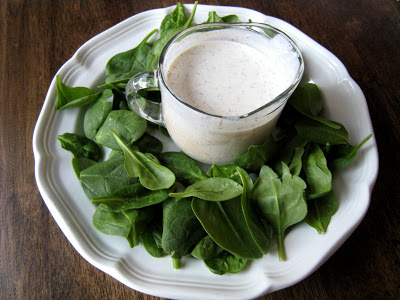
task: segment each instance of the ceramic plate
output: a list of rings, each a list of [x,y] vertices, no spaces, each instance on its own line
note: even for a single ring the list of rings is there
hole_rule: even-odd
[[[91,219],[95,209],[83,192],[71,166],[72,154],[62,149],[56,137],[66,132],[82,133],[83,110],[75,109],[56,111],[56,84],[53,78],[33,135],[33,147],[35,159],[35,172],[38,188],[49,210],[65,235],[78,252],[90,263],[130,287],[143,293],[167,298],[214,299],[243,299],[254,298],[293,285],[308,276],[326,261],[344,242],[360,223],[368,208],[372,189],[377,175],[378,167],[377,147],[374,137],[368,141],[356,158],[345,170],[334,175],[334,189],[339,201],[339,210],[333,218],[327,233],[319,235],[316,230],[305,224],[296,225],[288,234],[285,240],[287,261],[279,263],[276,246],[272,246],[271,253],[251,263],[239,274],[221,276],[212,274],[201,261],[187,257],[183,259],[183,267],[178,270],[172,269],[171,257],[153,258],[140,246],[131,249],[124,238],[105,235],[99,232],[92,226]],[[350,142],[357,144],[373,131],[365,97],[356,83],[352,80],[343,64],[331,53],[294,27],[283,21],[245,8],[198,5],[194,22],[202,22],[207,19],[209,11],[215,10],[220,15],[237,14],[241,19],[270,24],[282,30],[292,37],[302,51],[305,61],[305,79],[314,81],[320,88],[326,103],[325,115],[344,124],[350,132]],[[93,38],[83,45],[70,60],[66,62],[58,72],[65,83],[71,86],[86,86],[94,89],[104,81],[104,70],[107,60],[117,53],[133,48],[154,28],[158,28],[164,16],[172,11],[174,6],[140,13],[122,22]],[[186,10],[191,11],[193,5],[185,5]],[[166,150],[171,150],[175,146],[169,145]]]

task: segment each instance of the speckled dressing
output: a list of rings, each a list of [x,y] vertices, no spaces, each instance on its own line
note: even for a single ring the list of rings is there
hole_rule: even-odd
[[[175,143],[186,153],[195,159],[208,164],[220,164],[232,162],[235,158],[247,151],[249,146],[263,143],[273,130],[289,94],[278,101],[272,101],[292,85],[299,73],[299,58],[288,41],[282,36],[278,34],[271,39],[257,32],[243,28],[230,28],[228,29],[193,33],[173,44],[168,51],[162,70],[162,76],[166,85],[161,85],[163,121]]]
[[[266,104],[288,88],[295,78],[298,68],[298,60],[293,59],[289,56],[290,61],[282,60],[280,49],[276,47],[269,47],[268,52],[263,53],[253,47],[235,41],[217,40],[203,42],[192,47],[183,52],[173,61],[168,70],[166,80],[171,89],[181,100],[202,111],[211,114],[222,116],[239,116],[253,111]]]

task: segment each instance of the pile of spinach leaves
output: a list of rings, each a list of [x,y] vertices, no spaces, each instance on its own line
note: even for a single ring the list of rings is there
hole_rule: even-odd
[[[182,257],[189,256],[203,260],[206,266],[215,274],[236,273],[243,269],[250,260],[260,258],[269,252],[272,236],[276,238],[280,260],[285,259],[284,238],[288,228],[302,221],[312,226],[320,233],[326,232],[331,218],[338,209],[338,203],[332,188],[332,171],[348,165],[369,137],[356,146],[349,144],[347,129],[341,124],[321,118],[323,103],[318,87],[311,83],[300,84],[286,106],[278,123],[278,134],[267,139],[264,144],[251,146],[246,153],[236,159],[233,164],[211,166],[206,173],[189,157],[182,152],[162,152],[163,143],[152,135],[156,128],[130,110],[123,95],[126,83],[136,73],[156,68],[161,52],[168,41],[175,35],[192,24],[197,2],[188,18],[181,3],[163,20],[159,29],[159,36],[153,44],[147,41],[157,30],[151,31],[137,47],[116,55],[109,60],[105,68],[106,82],[95,91],[85,87],[70,87],[62,83],[61,79],[57,74],[57,110],[88,106],[83,122],[84,136],[73,133],[66,133],[58,137],[63,148],[73,153],[72,166],[86,195],[97,208],[92,219],[93,225],[102,233],[125,237],[131,247],[142,244],[153,257],[172,256],[173,268],[180,268]],[[239,18],[233,15],[221,17],[211,11],[207,22],[240,22]],[[159,97],[157,90],[144,91],[143,97]],[[105,147],[111,148],[108,158],[103,157]]]

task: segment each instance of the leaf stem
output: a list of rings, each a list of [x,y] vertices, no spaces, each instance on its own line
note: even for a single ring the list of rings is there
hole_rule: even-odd
[[[285,261],[286,259],[285,249],[284,245],[283,236],[278,236],[278,247],[279,261]]]
[[[188,28],[191,24],[194,18],[195,12],[197,7],[198,1],[195,1],[194,4],[194,6],[190,16],[186,23],[185,23],[183,27],[184,29]]]
[[[181,259],[172,258],[173,264],[173,268],[175,269],[179,269],[181,266]]]

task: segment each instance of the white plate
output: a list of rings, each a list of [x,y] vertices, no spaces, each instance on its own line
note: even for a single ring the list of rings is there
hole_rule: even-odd
[[[38,188],[48,208],[63,232],[74,247],[87,261],[131,288],[144,293],[166,298],[215,299],[243,299],[254,298],[293,285],[311,274],[339,248],[361,222],[368,208],[372,189],[377,175],[378,167],[377,147],[374,137],[365,145],[352,163],[345,170],[335,174],[334,188],[339,200],[339,209],[332,219],[328,232],[322,235],[317,234],[316,230],[305,224],[299,224],[289,232],[285,240],[287,261],[279,262],[275,245],[271,248],[271,253],[252,263],[243,271],[234,275],[214,275],[198,260],[184,257],[182,269],[173,270],[170,257],[154,258],[147,254],[142,246],[131,249],[124,238],[105,235],[99,232],[92,226],[91,219],[95,209],[83,192],[71,166],[72,154],[62,149],[56,137],[66,132],[83,133],[82,124],[83,112],[77,108],[59,112],[55,110],[56,96],[56,84],[53,78],[33,135],[33,147],[35,159],[35,172]],[[304,55],[306,72],[305,77],[314,81],[320,88],[326,103],[325,112],[327,116],[344,124],[350,132],[351,143],[357,144],[373,131],[366,101],[358,85],[352,80],[343,64],[331,53],[294,27],[283,21],[245,8],[198,5],[194,22],[206,21],[209,11],[215,10],[220,15],[237,14],[241,20],[268,23],[284,31],[294,39]],[[174,6],[140,13],[118,24],[88,41],[76,53],[58,72],[65,83],[71,86],[85,86],[95,88],[104,81],[104,70],[106,63],[114,54],[133,48],[154,28],[158,28],[164,16],[172,11]],[[189,12],[193,5],[185,5]]]

